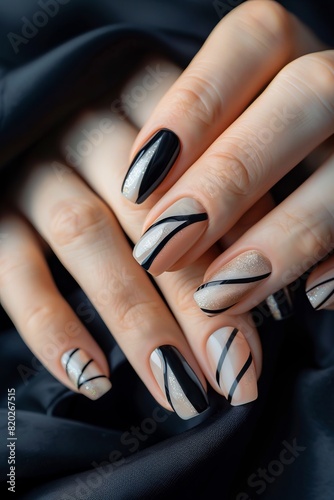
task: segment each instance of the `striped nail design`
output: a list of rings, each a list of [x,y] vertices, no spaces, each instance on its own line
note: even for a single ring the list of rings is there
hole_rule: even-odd
[[[161,389],[170,405],[180,418],[187,420],[196,416],[205,411],[209,406],[207,395],[203,387],[195,373],[185,359],[175,347],[168,345],[164,345],[154,350],[150,358],[150,362],[153,373]]]
[[[154,191],[167,175],[174,163],[180,151],[180,142],[176,134],[167,129],[161,129],[150,139],[138,153],[131,164],[123,182],[122,189],[122,193],[126,198],[135,203],[139,204],[146,200],[150,194]]]
[[[188,198],[183,198],[175,203],[164,212],[144,234],[140,239],[134,248],[133,255],[139,264],[153,275],[157,275],[167,270],[174,264],[187,252],[206,230],[208,222],[208,216],[203,207],[195,200]]]
[[[313,308],[317,310],[321,309],[332,308],[334,304],[334,271],[330,269],[330,271],[324,274],[317,279],[308,284],[308,289],[306,290],[306,294]]]
[[[79,348],[75,348],[63,354],[61,361],[67,375],[76,388],[90,399],[95,400],[99,398],[111,389],[111,383],[107,376],[103,374],[94,360],[88,356],[88,354],[83,350]]]
[[[259,285],[262,281],[270,276],[271,272],[271,265],[268,259],[256,251],[248,251],[239,255],[228,263],[217,273],[213,276],[211,280],[201,285],[194,294],[194,298],[201,310],[210,316],[224,312],[242,299],[253,289]]]
[[[209,338],[206,345],[209,363],[215,375],[217,383],[225,396],[231,405],[235,406],[248,403],[256,399],[258,394],[257,387],[257,379],[254,364],[249,346],[243,334],[237,328],[229,327],[224,327],[213,333]]]
[[[265,301],[273,317],[276,321],[280,321],[289,318],[293,313],[293,306],[291,298],[289,291],[287,287],[280,290],[267,297],[266,301]]]

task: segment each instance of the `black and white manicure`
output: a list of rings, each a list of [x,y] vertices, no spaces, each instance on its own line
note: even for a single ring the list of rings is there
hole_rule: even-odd
[[[220,271],[213,276],[211,280],[201,285],[194,294],[194,298],[201,310],[210,316],[224,312],[242,299],[254,288],[259,285],[262,281],[269,277],[271,273],[271,265],[268,259],[256,251],[248,251],[239,255],[222,267]]]
[[[225,327],[216,331],[209,337],[206,348],[209,362],[214,373],[217,383],[230,403],[234,406],[248,403],[256,399],[258,394],[256,373],[251,352],[248,343],[243,335],[237,328],[229,327]]]
[[[265,301],[273,317],[276,321],[280,321],[289,318],[293,313],[293,306],[291,298],[289,291],[287,287],[279,290],[271,295],[267,297],[266,301]]]
[[[180,418],[187,420],[196,416],[208,409],[209,405],[207,395],[203,387],[195,373],[185,359],[175,347],[168,345],[164,345],[154,350],[150,358],[150,362],[153,373],[161,389],[170,405]]]
[[[136,260],[144,269],[149,270],[152,274],[157,275],[167,270],[183,256],[187,252],[206,230],[208,222],[208,216],[204,209],[196,200],[188,198],[183,198],[172,205],[157,219],[143,235],[134,248],[133,255]]]
[[[180,151],[180,142],[176,134],[167,129],[161,129],[146,143],[136,156],[131,164],[123,182],[122,189],[122,194],[131,201],[138,204],[146,200],[150,194],[154,191],[167,175],[174,163]]]
[[[330,271],[320,277],[316,280],[308,284],[308,289],[306,290],[306,294],[310,302],[314,309],[318,310],[323,309],[334,306],[334,271],[330,269]]]
[[[83,349],[75,348],[63,354],[61,361],[67,375],[76,388],[79,390],[90,399],[95,400],[99,398],[111,389],[111,383],[107,376],[103,374],[95,361],[91,358],[88,355]]]

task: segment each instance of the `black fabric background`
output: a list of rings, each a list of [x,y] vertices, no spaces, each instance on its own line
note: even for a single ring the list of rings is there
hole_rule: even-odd
[[[185,422],[159,408],[131,368],[111,336],[83,293],[55,258],[50,258],[50,265],[59,288],[103,348],[110,362],[113,390],[97,402],[91,402],[61,386],[38,362],[22,341],[4,312],[0,311],[0,487],[7,496],[7,388],[16,387],[17,422],[16,475],[17,499],[135,499],[166,498],[201,499],[215,497],[225,499],[334,500],[334,313],[313,311],[304,295],[305,275],[294,286],[295,315],[280,323],[274,322],[263,307],[256,315],[264,351],[264,367],[259,383],[259,397],[256,402],[242,407],[230,407],[223,398],[211,393],[211,412],[199,421]],[[24,16],[29,19],[41,8],[35,0],[3,0],[0,4],[0,175],[2,202],[9,193],[9,181],[16,182],[21,164],[20,155],[83,104],[111,89],[147,54],[158,49],[185,66],[220,19],[214,4],[208,0],[94,0],[69,0],[27,44],[21,44],[16,55],[7,37],[9,32],[21,34]],[[330,0],[284,0],[284,4],[314,29],[323,40],[334,46],[334,3]],[[234,0],[220,3],[222,14],[238,3]],[[298,447],[294,453],[281,451],[294,444]],[[283,191],[290,179],[286,178],[280,185]],[[289,457],[291,463],[282,463],[282,457]]]

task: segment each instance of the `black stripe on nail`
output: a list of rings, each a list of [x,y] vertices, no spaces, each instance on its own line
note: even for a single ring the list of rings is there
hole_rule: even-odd
[[[323,285],[328,283],[334,281],[334,277],[323,281],[324,282],[321,282],[316,285],[315,285],[305,292],[307,294],[316,288]],[[321,307],[328,301],[330,297],[334,295],[334,288],[322,301],[322,302],[317,305],[314,309],[317,310]]]
[[[90,359],[90,360],[86,362],[82,369],[80,374],[77,380],[77,384],[78,390],[79,388],[82,384],[80,383],[80,379],[82,376],[85,370],[89,365],[90,364],[93,362],[93,359]]]
[[[166,397],[168,401],[174,410],[171,398],[171,393],[174,389],[169,386],[168,373],[168,366],[173,373],[186,397],[198,413],[201,413],[207,409],[209,405],[207,395],[198,378],[188,363],[175,347],[168,345],[164,345],[157,348],[164,365],[164,381]]]
[[[195,291],[198,291],[208,287],[214,286],[218,286],[232,284],[246,284],[254,282],[260,281],[270,276],[271,272],[269,272],[264,274],[252,277],[244,278],[227,279],[210,281],[199,286],[197,290]]]
[[[227,307],[219,309],[214,310],[202,308],[200,308],[203,312],[209,316],[214,316],[220,313],[224,312],[234,306],[236,303],[233,304]]]
[[[193,214],[187,215],[173,216],[167,217],[155,223],[145,232],[143,236],[149,231],[153,228],[165,223],[179,221],[183,221],[183,223],[168,234],[157,246],[145,260],[140,264],[145,270],[149,270],[153,262],[158,255],[165,246],[174,236],[176,234],[183,229],[195,223],[203,221],[208,219],[207,213],[201,213],[199,214]]]
[[[79,384],[78,385],[78,389],[80,389],[82,385],[83,385],[93,380],[101,378],[108,378],[107,376],[103,375],[97,375],[83,381]]]
[[[244,375],[246,373],[252,362],[252,356],[250,352],[248,358],[248,359],[240,371],[233,383],[230,389],[228,396],[228,402],[231,403],[233,395],[240,381]]]
[[[68,373],[68,367],[70,360],[74,354],[78,351],[79,351],[79,348],[75,348],[69,355],[66,363],[65,369],[67,376],[69,376]]]
[[[219,381],[220,377],[220,372],[225,359],[229,349],[235,337],[238,332],[238,328],[234,328],[229,337],[228,340],[225,345],[218,362],[216,372],[216,380],[218,384],[219,385],[220,385]]]

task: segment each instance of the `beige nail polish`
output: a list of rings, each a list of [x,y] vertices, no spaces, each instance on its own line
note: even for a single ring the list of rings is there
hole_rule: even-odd
[[[62,365],[67,375],[75,387],[79,391],[90,399],[95,400],[102,396],[111,389],[111,382],[102,372],[95,361],[83,350],[79,348],[75,348],[63,354],[61,360]]]
[[[307,287],[306,294],[313,308],[317,310],[321,309],[332,308],[334,305],[334,270],[331,270],[326,273],[322,275],[315,280],[308,282]]]
[[[237,328],[229,327],[223,327],[212,334],[209,338],[206,346],[208,359],[212,370],[215,375],[216,380],[223,393],[230,403],[234,406],[245,404],[250,402],[256,399],[258,394],[256,372],[249,345],[243,334]]]
[[[256,251],[247,251],[236,257],[225,265],[208,281],[200,286],[194,294],[194,298],[199,307],[208,315],[214,315],[222,312],[230,308],[246,296],[250,291],[258,286],[264,280],[270,276],[271,272],[271,262],[264,256]]]
[[[136,245],[133,252],[133,256],[141,266],[152,274],[156,276],[167,270],[175,264],[194,244],[206,230],[208,223],[208,217],[203,207],[195,200],[188,198],[183,198],[175,203],[161,215],[143,235]]]

